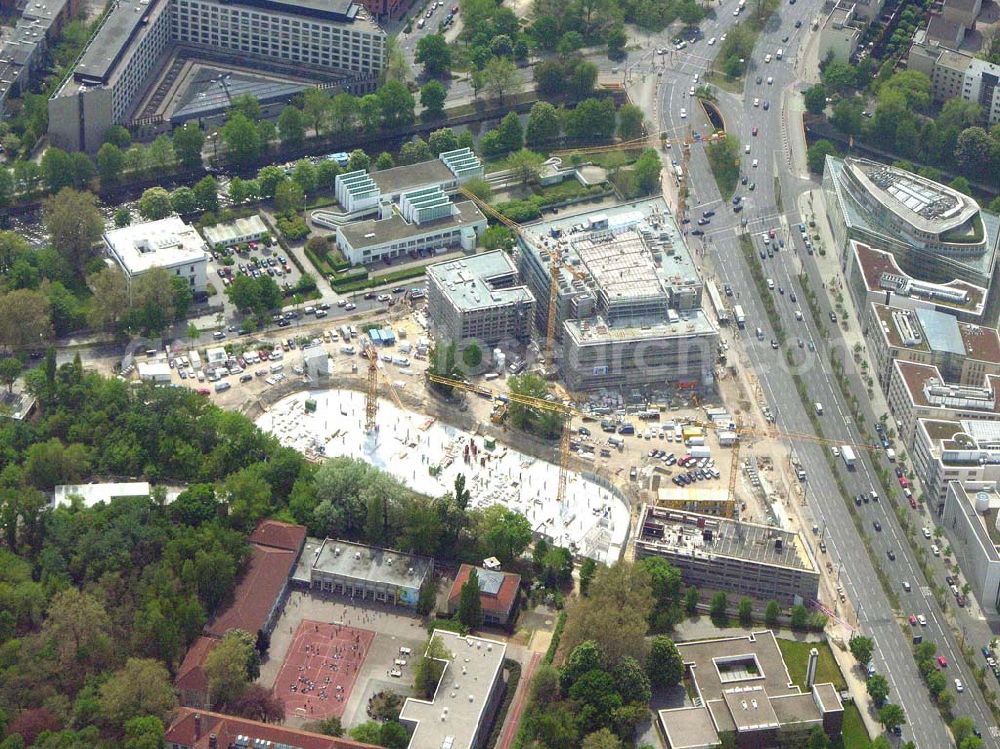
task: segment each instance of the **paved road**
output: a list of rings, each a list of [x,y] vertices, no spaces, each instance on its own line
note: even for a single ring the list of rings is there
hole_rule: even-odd
[[[703,239],[691,242],[723,282],[731,283],[747,315],[747,329],[735,346],[741,366],[749,365],[758,376],[765,398],[777,417],[777,428],[790,432],[813,432],[810,420],[795,393],[792,373],[770,347],[774,335],[752,283],[738,242],[739,218],[746,217],[757,248],[761,232],[773,228],[786,242],[786,248],[764,263],[765,274],[774,279],[776,304],[810,400],[824,404],[823,428],[827,438],[847,443],[872,442],[872,435],[859,434],[833,378],[829,362],[832,354],[849,361],[837,348],[840,333],[829,322],[821,321],[831,334],[831,344],[825,343],[807,309],[797,275],[804,270],[818,287],[821,277],[814,261],[802,249],[795,226],[800,222],[795,197],[803,190],[817,186],[792,172],[788,126],[795,120],[786,113],[782,95],[796,86],[793,64],[819,3],[802,0],[795,5],[783,4],[762,34],[750,66],[744,98],[721,92],[718,101],[730,133],[752,148],[750,154],[741,153],[742,169],[757,186],[752,193],[741,187],[745,208],[742,214],[733,214],[730,205],[723,205],[702,148],[692,149],[689,174],[692,197],[690,215],[695,218],[709,208],[717,211]],[[855,605],[862,630],[876,639],[875,667],[890,679],[892,700],[904,706],[909,721],[902,734],[925,749],[949,746],[951,737],[930,700],[912,658],[909,637],[902,631],[897,614],[923,613],[929,624],[921,630],[926,640],[934,640],[949,662],[947,676],[963,680],[965,692],[957,697],[955,714],[971,716],[984,732],[987,746],[1000,746],[987,729],[993,721],[937,605],[922,586],[923,579],[887,501],[861,505],[864,528],[887,573],[897,587],[905,612],[894,612],[877,582],[874,568],[833,479],[822,445],[798,441],[793,446],[807,473],[807,503],[824,532],[831,559],[839,566],[841,583]],[[720,36],[738,20],[725,5],[703,25],[704,38],[681,53],[669,54],[660,80],[658,108],[661,129],[678,133],[688,124],[679,117],[681,107],[691,108],[687,94],[695,73],[703,74],[718,48],[708,46],[706,39]],[[877,487],[872,460],[885,459],[879,454],[861,456],[855,472],[838,467],[848,491],[854,494]],[[785,214],[778,215],[774,176],[778,176]],[[763,63],[764,54],[772,54],[784,47],[784,60]],[[760,326],[765,338],[759,342],[751,331]],[[912,593],[902,591],[903,580],[911,582]],[[795,310],[802,309],[804,320],[796,321]],[[878,519],[883,530],[877,533],[872,525]],[[887,558],[888,549],[895,551],[895,562]],[[759,160],[756,169],[748,164],[751,159]],[[816,353],[810,352],[808,342],[814,342]],[[759,97],[761,106],[753,107],[753,99]],[[755,125],[759,136],[750,135]],[[796,338],[804,339],[800,350]]]

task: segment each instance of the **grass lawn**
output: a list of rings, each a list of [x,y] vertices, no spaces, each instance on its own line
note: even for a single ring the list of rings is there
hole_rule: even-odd
[[[838,691],[846,688],[846,682],[835,660],[828,644],[824,643],[801,642],[779,638],[777,641],[787,666],[792,681],[804,690],[809,651],[814,647],[818,648],[819,654],[816,682],[821,683],[831,682]]]
[[[841,740],[833,745],[836,747],[842,747],[842,749],[867,749],[870,745],[870,741],[858,708],[853,704],[847,704],[845,708]]]

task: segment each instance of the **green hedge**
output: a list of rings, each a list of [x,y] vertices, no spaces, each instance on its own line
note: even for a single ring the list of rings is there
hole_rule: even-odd
[[[423,276],[426,270],[426,265],[418,265],[360,280],[348,279],[338,279],[331,282],[332,287],[339,293],[356,291],[376,287],[381,285]]]
[[[307,247],[304,247],[304,253],[318,272],[324,276],[330,276],[335,272],[333,268],[325,259],[318,256],[311,250]]]
[[[553,663],[567,619],[567,611],[561,610],[556,625],[553,631],[552,639],[549,647],[543,659],[544,665],[550,665]]]

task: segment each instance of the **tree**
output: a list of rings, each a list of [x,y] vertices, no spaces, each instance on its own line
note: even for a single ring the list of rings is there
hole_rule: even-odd
[[[558,113],[554,106],[548,102],[540,101],[533,105],[529,115],[526,131],[526,144],[530,147],[536,147],[552,141],[558,137],[560,132],[560,125]]]
[[[305,196],[301,186],[295,182],[290,180],[285,180],[277,186],[275,194],[275,208],[277,212],[282,213],[290,211],[298,212],[304,209]]]
[[[624,56],[628,40],[627,36],[622,25],[618,24],[607,34],[607,49],[609,59],[616,60],[621,60]]]
[[[240,698],[250,681],[256,678],[256,671],[259,667],[259,657],[254,647],[255,639],[248,633],[239,629],[228,631],[217,646],[205,657],[204,670],[207,681],[209,701],[212,705],[221,706],[234,702]]]
[[[452,62],[451,49],[447,42],[442,34],[431,34],[423,37],[417,43],[415,62],[424,66],[424,72],[427,76],[436,77],[443,77],[449,74]]]
[[[693,586],[686,588],[684,599],[684,606],[686,613],[690,616],[694,616],[697,614],[698,606],[700,602],[700,595],[698,589]]]
[[[510,59],[492,57],[483,70],[483,77],[484,87],[490,96],[497,99],[502,107],[506,96],[516,93],[523,87],[524,81],[514,63]]]
[[[415,104],[414,98],[405,85],[397,81],[389,81],[382,86],[376,94],[380,107],[383,122],[386,128],[394,128],[409,124],[413,121]]]
[[[343,736],[343,729],[340,718],[333,716],[316,724],[315,731],[323,735],[338,737]]]
[[[872,657],[874,650],[874,642],[872,638],[855,634],[849,641],[849,647],[851,652],[860,665],[866,665],[871,662]]]
[[[586,640],[594,640],[609,664],[616,664],[627,654],[644,663],[646,651],[645,637],[653,604],[649,573],[642,567],[626,563],[619,563],[611,567],[603,567],[598,570],[591,584],[588,597],[575,603],[562,638],[566,647],[571,648]]]
[[[567,137],[584,141],[609,140],[615,131],[615,110],[613,101],[609,98],[601,99],[589,98],[580,102],[572,111],[567,114],[564,126],[564,130]]]
[[[831,744],[829,739],[821,726],[815,726],[810,733],[804,749],[830,749]]]
[[[537,181],[544,161],[544,156],[523,148],[508,157],[507,163],[513,177],[524,185]]]
[[[170,194],[170,206],[173,212],[182,215],[193,213],[198,209],[198,202],[194,192],[190,187],[179,187]]]
[[[962,743],[966,738],[974,735],[975,728],[975,724],[972,718],[961,716],[955,718],[952,722],[950,727],[954,738],[957,745],[961,746]]]
[[[303,104],[302,111],[304,116],[313,128],[316,138],[327,127],[332,109],[332,101],[327,91],[317,88],[306,89],[303,95]]]
[[[530,522],[522,515],[499,504],[493,504],[483,514],[483,523],[484,531],[481,537],[483,548],[490,555],[496,556],[503,564],[508,564],[521,555],[531,541],[532,535]]]
[[[906,720],[903,708],[897,704],[891,703],[882,706],[878,712],[878,718],[879,722],[885,729],[890,731],[895,728],[904,724]]]
[[[804,95],[804,102],[807,110],[811,113],[817,115],[822,114],[826,107],[827,92],[825,87],[821,82],[807,89]]]
[[[242,692],[238,698],[232,701],[228,708],[233,714],[241,717],[266,723],[280,723],[284,721],[285,713],[284,701],[279,698],[268,689],[258,684],[249,684]]]
[[[368,94],[358,99],[357,103],[356,116],[359,121],[363,131],[368,134],[374,133],[378,128],[382,121],[382,111],[380,98],[375,94]]]
[[[447,91],[442,83],[436,80],[430,80],[421,88],[420,95],[420,103],[425,109],[422,116],[426,119],[432,119],[440,117],[442,113],[447,94]]]
[[[444,661],[450,660],[452,656],[439,638],[431,636],[423,655],[419,659],[414,670],[414,686],[418,694],[428,698],[432,697],[444,671]]]
[[[69,154],[55,147],[50,147],[44,152],[40,164],[44,182],[48,192],[56,192],[62,189],[73,185],[73,173],[72,160]]]
[[[8,387],[8,393],[12,393],[13,385],[21,374],[23,366],[18,358],[12,356],[0,360],[0,381]]]
[[[957,191],[971,196],[971,185],[969,181],[966,177],[960,175],[960,176],[954,178],[948,185],[948,186]]]
[[[113,655],[113,642],[111,636],[111,620],[100,601],[88,594],[71,587],[56,594],[52,599],[40,633],[43,641],[49,643],[61,678],[68,683],[79,683],[86,675],[97,672],[107,667]]]
[[[473,371],[477,369],[482,362],[482,350],[475,341],[471,341],[462,351],[462,358],[463,362],[468,369]]]
[[[164,134],[157,137],[148,147],[147,151],[148,165],[156,172],[161,172],[165,170],[173,164],[175,160],[175,155],[173,149],[172,142],[169,136]]]
[[[741,625],[748,627],[753,623],[753,604],[751,599],[745,596],[740,599],[738,606],[738,617]]]
[[[714,622],[719,626],[724,626],[728,621],[728,599],[727,594],[723,591],[719,591],[713,595],[710,605],[710,615]]]
[[[130,720],[148,715],[155,716],[162,721],[166,721],[177,706],[177,700],[168,671],[162,663],[153,659],[129,658],[124,667],[115,672],[100,688],[101,715],[116,729],[121,729]]]
[[[305,119],[301,110],[293,106],[286,106],[279,116],[277,124],[280,139],[283,146],[290,148],[297,148],[301,146],[305,137]]]
[[[459,148],[458,139],[454,131],[450,128],[442,128],[432,132],[429,136],[427,142],[432,154],[436,156],[444,152],[450,151]]]
[[[866,690],[876,706],[883,705],[889,694],[889,683],[885,676],[877,673],[869,676],[866,682]]]
[[[649,652],[646,658],[646,671],[654,688],[672,687],[679,683],[683,677],[684,671],[683,661],[674,643],[670,638],[663,635],[657,635],[650,640]]]
[[[334,132],[339,133],[345,133],[353,127],[358,113],[358,99],[346,92],[342,92],[333,97],[329,114],[331,126]]]
[[[151,221],[159,220],[171,215],[172,211],[170,196],[166,189],[159,187],[153,187],[145,190],[142,195],[139,201],[138,207],[140,215],[145,219]]]
[[[193,291],[188,279],[175,275],[170,278],[170,283],[172,295],[173,320],[181,320],[185,318],[193,301]]]
[[[619,109],[618,116],[618,135],[623,140],[632,140],[642,136],[644,129],[644,114],[641,108],[632,104],[625,104]]]
[[[585,737],[581,746],[584,749],[621,749],[622,745],[621,740],[607,728],[602,728],[599,730],[589,734]]]
[[[596,562],[588,557],[586,557],[581,564],[579,572],[579,578],[581,594],[585,596],[588,595],[590,585],[596,572]]]
[[[154,715],[145,715],[128,720],[124,726],[124,740],[123,749],[162,749],[164,745],[164,721]]]
[[[375,170],[383,170],[392,168],[396,165],[391,154],[387,152],[382,152],[375,161],[374,166]]]
[[[237,168],[245,168],[250,166],[259,158],[262,146],[260,133],[255,124],[242,113],[237,111],[231,114],[221,130],[221,136],[226,146],[227,151],[226,155],[231,164]]]
[[[314,193],[317,188],[317,176],[316,169],[308,159],[301,159],[296,164],[292,172],[291,180],[300,186],[305,194]]]
[[[202,150],[205,138],[204,134],[195,122],[188,122],[173,132],[172,138],[174,151],[182,166],[187,169],[193,169],[202,167]]]
[[[821,139],[808,148],[807,155],[807,161],[810,171],[819,174],[823,171],[827,156],[835,156],[837,152],[835,146],[829,140]]]
[[[348,171],[363,170],[369,169],[371,162],[370,158],[362,149],[356,149],[351,152],[347,169]]]
[[[862,113],[863,109],[860,102],[853,98],[844,98],[834,106],[831,122],[836,128],[846,135],[857,137],[862,133],[863,118]]]
[[[471,630],[477,629],[482,625],[483,617],[480,596],[479,578],[476,570],[473,566],[470,571],[468,580],[461,586],[459,608],[457,613],[459,621]]]
[[[117,330],[127,314],[129,307],[129,292],[127,280],[122,272],[118,268],[107,267],[87,277],[87,285],[91,290],[95,299],[100,299],[102,303],[91,305],[88,315],[88,323],[96,329],[111,331]]]
[[[481,178],[473,178],[464,183],[464,188],[481,200],[488,203],[492,198],[492,188],[489,182]]]
[[[798,630],[804,630],[808,624],[809,614],[804,605],[798,604],[792,608],[791,613],[790,622],[793,629]]]
[[[645,194],[651,193],[659,186],[662,167],[660,157],[655,149],[648,148],[643,150],[633,167],[633,172],[635,176],[637,187]]]
[[[102,188],[107,188],[116,185],[121,179],[125,160],[125,156],[119,147],[111,143],[104,143],[97,152],[96,161],[98,174],[100,178]]]
[[[6,346],[9,350],[32,349],[37,348],[41,343],[52,337],[53,332],[50,302],[44,293],[29,289],[17,289],[0,296],[0,346]]]
[[[88,261],[94,256],[96,243],[100,238],[104,228],[104,220],[96,205],[95,196],[86,192],[79,192],[71,188],[65,188],[46,201],[44,208],[44,220],[52,245],[69,264],[79,272],[83,271]]]

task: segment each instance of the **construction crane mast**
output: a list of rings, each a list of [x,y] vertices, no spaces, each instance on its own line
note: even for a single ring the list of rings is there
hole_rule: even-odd
[[[365,425],[366,431],[370,433],[376,430],[376,417],[378,409],[378,387],[380,371],[377,351],[366,334],[361,343],[363,352],[368,359],[368,367],[365,409],[366,419]],[[383,372],[383,377],[395,404],[401,410],[405,409],[396,390],[388,376]]]

